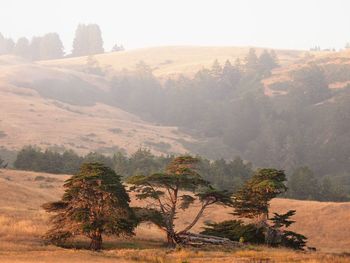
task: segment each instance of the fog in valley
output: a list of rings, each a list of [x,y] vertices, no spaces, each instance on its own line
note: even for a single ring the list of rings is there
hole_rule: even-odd
[[[43,262],[96,262],[96,257],[77,251],[72,258],[68,254],[72,247],[95,250],[111,248],[113,257],[132,262],[197,262],[205,257],[217,261],[217,246],[229,251],[220,262],[236,262],[238,252],[246,259],[245,251],[251,244],[257,259],[261,256],[254,246],[262,246],[268,255],[268,262],[280,262],[280,253],[285,253],[286,262],[348,262],[350,224],[350,191],[350,17],[347,13],[350,2],[343,0],[327,1],[256,1],[159,1],[82,1],[4,0],[0,8],[0,198],[0,242],[0,250],[8,254],[0,256],[0,262],[36,262],[29,256],[21,258],[17,251],[43,250]],[[199,257],[190,249],[185,254],[168,254],[165,247],[205,247],[205,256]],[[125,248],[142,249],[134,258],[123,253]],[[300,255],[288,250],[305,250],[311,253]],[[104,253],[101,262],[109,262]],[[51,253],[44,249],[50,243]]]

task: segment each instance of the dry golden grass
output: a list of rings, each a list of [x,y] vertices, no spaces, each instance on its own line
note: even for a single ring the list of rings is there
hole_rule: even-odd
[[[338,52],[317,52],[311,53],[313,56],[301,58],[301,57],[297,60],[290,64],[286,64],[279,68],[277,68],[273,71],[271,76],[263,80],[263,82],[265,89],[265,95],[270,96],[279,95],[283,95],[287,93],[286,91],[279,91],[273,90],[269,87],[275,83],[286,82],[291,80],[290,74],[304,67],[308,66],[309,63],[314,63],[321,66],[344,65],[350,64],[350,51],[349,49]],[[349,80],[341,81],[336,81],[329,83],[329,88],[334,89],[344,88],[349,84]]]
[[[1,145],[10,149],[19,149],[25,145],[34,144],[44,148],[59,146],[74,150],[80,153],[86,153],[97,149],[118,147],[124,149],[129,153],[133,152],[142,146],[150,148],[155,154],[168,153],[183,153],[188,151],[181,141],[194,141],[191,137],[178,131],[176,127],[163,127],[143,121],[136,116],[119,109],[102,104],[87,107],[70,105],[41,97],[36,91],[22,87],[23,83],[32,84],[39,80],[41,81],[53,79],[63,81],[73,77],[93,85],[99,91],[109,90],[108,82],[104,78],[83,73],[76,69],[86,64],[87,57],[73,58],[29,63],[14,56],[0,56],[0,130],[7,135],[0,138]],[[103,67],[111,67],[117,70],[124,68],[133,68],[138,62],[142,60],[151,66],[158,77],[167,77],[176,76],[180,73],[192,75],[203,67],[210,67],[216,58],[223,64],[229,58],[233,63],[236,58],[244,58],[248,52],[249,47],[207,47],[173,46],[142,49],[96,55],[97,59]],[[288,65],[286,72],[305,54],[301,51],[285,50],[276,50],[282,65]],[[274,92],[267,89],[265,94],[270,95]],[[258,54],[262,52],[263,48],[256,48]],[[265,83],[274,83],[274,79],[270,79]],[[278,80],[281,74],[274,74]],[[111,132],[112,128],[119,132]],[[162,146],[170,148],[162,150]]]
[[[350,239],[349,235],[350,231],[350,203],[326,203],[280,199],[276,199],[272,204],[272,210],[282,212],[292,208],[297,210],[295,230],[305,234],[309,238],[311,246],[315,246],[321,251],[316,253],[304,253],[281,249],[269,249],[261,247],[253,247],[242,250],[232,251],[209,251],[183,250],[169,251],[164,246],[165,235],[154,227],[148,224],[141,225],[136,232],[136,237],[120,240],[106,237],[105,244],[106,250],[100,253],[95,253],[82,249],[66,249],[43,245],[41,237],[47,229],[47,223],[48,215],[39,207],[42,203],[59,199],[63,193],[62,182],[70,176],[8,170],[0,170],[0,262],[25,262],[29,263],[38,262],[46,263],[51,262],[161,262],[177,263],[186,262],[218,262],[222,263],[237,262],[350,262],[350,258],[337,254],[325,254],[331,252],[344,252],[349,251]],[[194,230],[199,232],[204,221],[208,220],[219,221],[231,218],[228,208],[213,207],[206,212],[199,225]],[[194,215],[196,208],[187,211],[183,217],[187,220],[178,222],[179,226],[188,222]],[[87,242],[82,239],[75,246],[86,246]],[[142,205],[139,201],[133,200],[133,204]]]
[[[251,47],[216,47],[194,46],[168,46],[166,47],[160,47],[137,49],[120,52],[108,53],[94,56],[102,67],[110,67],[116,70],[129,69],[133,69],[138,62],[143,61],[154,69],[154,74],[159,77],[169,77],[183,74],[191,76],[199,70],[206,67],[207,68],[211,66],[214,60],[218,60],[222,64],[228,59],[233,63],[237,58],[244,59]],[[78,67],[86,64],[87,57],[80,57],[76,58],[72,58],[39,62],[43,65],[63,67]],[[278,56],[281,64],[286,65],[302,57],[305,52],[292,50],[275,50]],[[259,55],[265,48],[255,48]]]
[[[136,116],[120,109],[102,104],[87,107],[70,105],[41,97],[35,90],[21,88],[21,84],[13,85],[14,80],[30,83],[37,78],[48,78],[63,79],[67,76],[63,70],[51,70],[30,65],[18,65],[8,67],[0,73],[0,130],[7,135],[0,138],[1,146],[11,149],[20,149],[25,145],[34,144],[44,148],[59,146],[74,150],[80,153],[85,153],[102,148],[120,147],[130,153],[134,152],[141,147],[151,148],[154,153],[159,154],[166,152],[184,153],[188,151],[179,140],[192,141],[191,137],[181,132],[175,127],[158,126],[142,120]],[[168,150],[151,145],[158,145],[169,145]],[[107,88],[100,80],[97,87],[101,89]],[[89,84],[97,80],[89,78]]]

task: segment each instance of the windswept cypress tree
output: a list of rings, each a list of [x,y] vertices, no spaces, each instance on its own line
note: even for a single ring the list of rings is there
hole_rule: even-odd
[[[80,171],[65,182],[64,186],[65,192],[61,201],[44,204],[43,207],[46,211],[54,213],[51,219],[52,227],[46,234],[45,238],[49,241],[55,244],[60,244],[67,239],[78,235],[82,235],[91,239],[90,250],[100,250],[102,247],[102,235],[128,236],[133,235],[133,230],[137,223],[133,211],[129,206],[130,199],[125,189],[120,180],[120,176],[116,175],[112,169],[99,163],[86,163],[81,166]]]
[[[246,182],[246,183],[238,192],[234,197],[234,206],[235,210],[233,214],[242,217],[256,219],[264,221],[268,220],[270,202],[273,198],[277,197],[279,194],[283,193],[288,189],[285,185],[286,177],[284,171],[274,169],[266,168],[257,170],[251,179]]]
[[[150,175],[139,175],[131,177],[128,182],[133,184],[132,190],[136,192],[137,199],[148,199],[150,202],[148,209],[153,215],[148,214],[149,220],[157,224],[160,228],[166,232],[168,240],[168,244],[173,246],[182,242],[180,235],[185,234],[193,228],[201,217],[206,208],[214,204],[231,205],[231,194],[225,191],[218,191],[212,188],[209,183],[200,176],[196,169],[197,159],[190,156],[181,156],[174,159],[167,167],[166,171],[162,173],[158,173]],[[175,220],[178,216],[178,209],[187,210],[196,201],[200,203],[200,207],[193,218],[189,220],[189,224],[180,230],[175,228]]]

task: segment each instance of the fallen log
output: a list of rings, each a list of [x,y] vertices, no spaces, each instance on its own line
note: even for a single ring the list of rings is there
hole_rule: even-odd
[[[182,244],[185,245],[189,245],[198,247],[200,246],[213,245],[217,245],[231,247],[239,247],[242,245],[238,242],[232,241],[230,239],[221,237],[198,234],[197,234],[186,232],[188,233],[182,233],[178,236],[180,239]]]

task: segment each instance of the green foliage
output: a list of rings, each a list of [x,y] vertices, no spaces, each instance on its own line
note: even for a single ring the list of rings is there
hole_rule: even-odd
[[[257,227],[253,224],[245,224],[240,220],[230,220],[217,223],[206,223],[206,227],[204,227],[204,231],[201,232],[201,234],[216,236],[221,237],[228,238],[233,241],[239,241],[244,240],[244,242],[259,244],[263,244],[265,240],[265,235],[264,237],[263,229]]]
[[[267,237],[269,244],[276,246],[282,246],[298,250],[303,250],[306,244],[307,238],[303,235],[286,229],[296,221],[291,220],[290,217],[294,216],[296,212],[295,210],[291,210],[284,214],[274,213],[274,217],[269,220],[273,222],[272,226],[269,226],[268,233],[271,235]]]
[[[240,217],[253,218],[258,218],[263,215],[267,220],[269,209],[269,204],[271,200],[280,194],[284,193],[287,189],[285,185],[286,177],[283,170],[269,169],[258,169],[254,174],[252,178],[248,180],[242,188],[237,193],[234,197],[234,205],[235,210],[233,214]]]
[[[110,168],[100,163],[85,163],[81,167],[78,173],[66,181],[64,185],[65,191],[61,201],[44,204],[43,207],[46,211],[54,214],[51,218],[51,222],[52,226],[45,236],[47,240],[56,244],[60,244],[68,238],[79,235],[83,235],[91,239],[90,249],[95,250],[101,249],[102,243],[102,235],[127,236],[133,235],[133,230],[137,222],[132,210],[129,206],[130,199],[121,182],[120,177]]]
[[[288,196],[298,199],[308,200],[314,200],[318,198],[318,182],[312,171],[307,167],[300,167],[295,170],[290,178],[288,182]]]
[[[207,207],[214,204],[229,205],[233,204],[230,197],[232,195],[226,191],[219,191],[214,189],[209,182],[203,179],[197,171],[198,159],[190,156],[180,156],[173,159],[168,165],[163,173],[157,173],[149,175],[137,175],[129,177],[127,183],[134,185],[129,189],[135,192],[138,199],[146,199],[150,202],[148,209],[152,209],[151,212],[157,211],[157,220],[162,219],[162,224],[157,223],[158,226],[166,232],[169,245],[174,245],[182,242],[178,235],[188,232],[198,221]],[[200,208],[197,214],[183,230],[175,231],[175,219],[179,208],[183,210],[189,209],[196,200],[200,203]]]
[[[5,163],[5,162],[0,156],[0,168],[6,168],[7,167],[7,163]]]
[[[83,24],[79,24],[77,28],[75,33],[75,37],[73,42],[73,46],[72,55],[75,56],[83,56],[104,53],[103,45],[103,41],[101,31],[98,25],[96,24],[89,24],[87,25]]]

